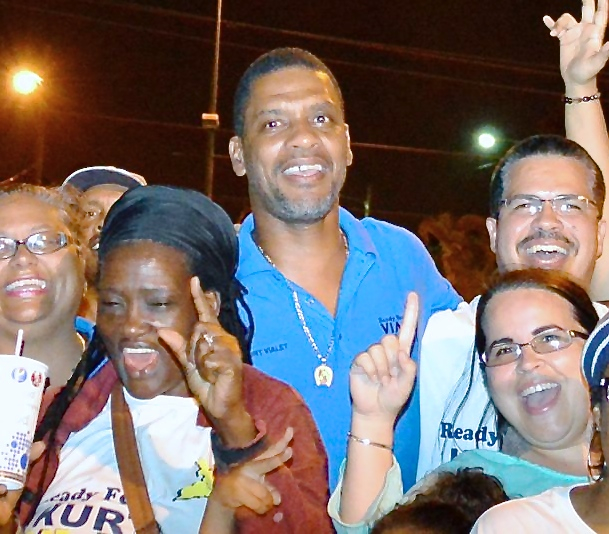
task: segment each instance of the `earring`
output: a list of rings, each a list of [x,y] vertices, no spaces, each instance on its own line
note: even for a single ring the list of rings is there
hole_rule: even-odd
[[[587,458],[587,467],[590,480],[596,482],[600,480],[604,477],[606,470],[606,463],[601,444],[601,433],[596,423],[593,423],[593,432]],[[593,461],[594,458],[597,461]]]

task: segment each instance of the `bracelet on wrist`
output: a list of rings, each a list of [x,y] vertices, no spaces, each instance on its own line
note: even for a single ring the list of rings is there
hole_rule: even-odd
[[[372,446],[380,448],[391,451],[393,451],[393,445],[388,445],[381,443],[373,441],[367,438],[363,438],[356,436],[349,431],[347,434],[348,439],[349,439],[366,446]]]
[[[589,102],[597,100],[600,100],[601,93],[599,92],[592,95],[581,97],[569,97],[563,94],[563,102],[568,105],[569,104],[573,104]]]
[[[266,426],[263,421],[255,421],[255,425],[258,433],[255,439],[249,444],[241,448],[235,448],[227,447],[214,429],[211,433],[211,444],[216,466],[220,472],[227,472],[232,466],[244,463],[252,459],[264,451],[267,446]]]

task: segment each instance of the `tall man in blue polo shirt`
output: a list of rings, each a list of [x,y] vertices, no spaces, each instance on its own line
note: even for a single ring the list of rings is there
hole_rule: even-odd
[[[352,155],[340,88],[330,70],[314,55],[299,49],[277,49],[257,59],[242,76],[235,95],[234,120],[236,136],[231,139],[229,150],[234,170],[238,176],[247,175],[252,212],[244,221],[240,231],[240,265],[237,275],[249,292],[247,299],[255,320],[252,358],[255,366],[297,388],[313,412],[328,452],[331,487],[336,484],[340,462],[344,458],[351,415],[348,380],[352,358],[384,335],[397,332],[408,292],[417,291],[421,307],[419,330],[421,334],[429,316],[438,310],[455,308],[461,299],[438,271],[421,242],[409,231],[371,218],[358,220],[339,205],[339,196]],[[419,414],[417,389],[396,430],[395,454],[402,466],[405,488],[414,483],[419,443]],[[418,358],[418,341],[413,348],[413,358]]]

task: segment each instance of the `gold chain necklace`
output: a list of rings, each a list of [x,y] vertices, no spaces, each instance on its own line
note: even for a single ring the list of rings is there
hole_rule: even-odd
[[[76,334],[82,347],[82,352],[84,352],[86,350],[87,346],[87,342],[83,336],[78,332],[76,332]]]
[[[333,380],[333,370],[328,364],[328,359],[333,351],[335,342],[334,332],[330,339],[325,355],[321,353],[308,325],[305,318],[297,291],[293,283],[284,276],[285,279],[292,292],[292,298],[295,310],[302,329],[310,345],[318,358],[319,364],[314,371],[314,379],[317,386],[323,386],[330,387]],[[270,257],[251,235],[258,249],[271,266],[280,272]],[[347,239],[341,228],[340,233],[342,238],[346,254],[346,260],[349,256],[349,248]]]

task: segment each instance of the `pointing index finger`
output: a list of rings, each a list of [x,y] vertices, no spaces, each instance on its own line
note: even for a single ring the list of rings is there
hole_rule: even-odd
[[[400,348],[409,354],[411,349],[415,334],[417,325],[419,308],[419,299],[417,293],[413,292],[409,292],[407,299],[404,314],[400,328],[399,337]]]
[[[218,323],[218,319],[211,307],[202,288],[198,277],[195,276],[191,278],[190,283],[191,294],[198,314],[199,322],[206,323]]]

